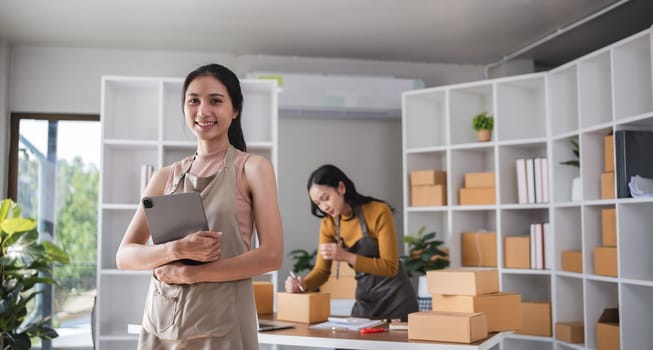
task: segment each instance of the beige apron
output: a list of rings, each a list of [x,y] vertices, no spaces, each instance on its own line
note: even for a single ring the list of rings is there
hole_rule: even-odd
[[[189,285],[168,285],[152,277],[146,303],[138,349],[212,349],[251,350],[258,349],[256,309],[251,279],[214,283],[200,283]],[[175,167],[174,182],[184,192],[199,191],[203,200],[210,230],[223,232],[221,260],[245,253],[246,248],[242,240],[235,210],[236,174],[234,163],[236,150],[230,145],[226,153],[223,167],[214,176],[201,178],[186,174],[190,165],[181,174],[177,174],[181,167]],[[175,193],[174,184],[171,189]]]

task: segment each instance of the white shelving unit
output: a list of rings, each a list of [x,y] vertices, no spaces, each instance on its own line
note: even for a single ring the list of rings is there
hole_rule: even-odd
[[[140,324],[151,271],[123,271],[116,268],[115,255],[123,235],[140,200],[140,171],[142,165],[149,164],[158,169],[193,153],[196,148],[195,138],[185,125],[182,109],[182,97],[183,79],[134,77],[103,77],[101,114],[102,132],[102,151],[100,180],[98,249],[97,294],[95,321],[95,340],[97,350],[136,348],[138,336],[127,332],[127,324]],[[267,157],[277,168],[278,136],[278,117],[277,82],[270,80],[240,80],[244,98],[242,117],[242,125],[249,152]],[[255,279],[271,280],[277,290],[277,276],[275,271]]]
[[[653,130],[652,33],[649,29],[548,72],[411,91],[402,94],[404,233],[414,233],[424,224],[449,245],[453,266],[461,266],[461,232],[482,229],[497,232],[497,248],[501,290],[521,293],[523,300],[552,302],[552,332],[556,322],[584,320],[585,324],[585,344],[571,344],[548,337],[508,334],[502,342],[502,349],[596,349],[595,325],[604,308],[619,306],[622,349],[644,349],[653,344],[653,333],[648,329],[653,322],[653,256],[653,236],[649,230],[653,225],[653,199],[600,199],[600,174],[604,171],[603,137],[613,131],[623,129]],[[549,242],[554,249],[553,267],[549,270],[508,269],[503,266],[503,239],[507,236],[529,233],[529,223],[550,222],[553,231]],[[549,161],[549,203],[518,204],[515,163],[517,158],[547,157]],[[448,205],[439,207],[410,207],[409,172],[426,169],[446,170]],[[597,276],[594,271],[594,248],[601,245],[601,211],[605,208],[616,208],[617,224],[618,277]],[[463,173],[496,171],[497,205],[459,206],[458,190],[463,186]],[[471,127],[471,117],[483,110],[496,116],[492,142],[478,143]],[[561,271],[561,252],[565,250],[582,250],[584,273]],[[569,141],[572,137],[580,141],[580,169],[559,164],[574,157]],[[582,177],[582,197],[580,201],[571,201],[571,182],[577,175]]]

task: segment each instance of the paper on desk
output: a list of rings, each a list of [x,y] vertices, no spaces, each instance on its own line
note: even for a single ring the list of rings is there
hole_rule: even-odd
[[[319,323],[311,326],[308,328],[319,329],[345,329],[355,331],[368,327],[373,327],[384,323],[384,320],[374,320],[366,318],[350,317],[329,317],[327,322]]]

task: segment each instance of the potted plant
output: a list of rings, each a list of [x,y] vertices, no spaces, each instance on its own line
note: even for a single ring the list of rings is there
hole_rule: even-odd
[[[317,254],[317,250],[315,250],[311,253],[305,250],[301,249],[295,249],[288,254],[293,260],[292,273],[298,274],[305,270],[311,270],[314,265],[314,260]]]
[[[484,112],[479,113],[473,117],[472,124],[473,128],[476,132],[479,141],[484,142],[491,140],[491,133],[493,129],[493,116],[484,111]]]
[[[579,148],[579,144],[578,140],[572,138],[568,140],[572,146],[572,151],[575,157],[575,159],[568,160],[560,163],[562,165],[566,165],[575,167],[580,168]],[[572,181],[571,198],[572,201],[577,201],[581,199],[581,180],[580,176],[576,176]]]
[[[418,297],[423,298],[431,297],[427,290],[426,276],[426,271],[441,269],[448,267],[450,263],[447,249],[441,246],[444,241],[435,240],[436,232],[430,232],[425,234],[426,227],[422,226],[418,231],[416,236],[406,235],[403,237],[403,241],[408,244],[408,255],[402,257],[402,261],[407,274],[411,277],[415,274],[419,276],[418,285]]]
[[[27,319],[28,313],[28,304],[37,294],[36,283],[55,284],[51,276],[50,267],[53,263],[69,264],[69,258],[67,254],[53,243],[48,241],[39,242],[36,223],[33,219],[22,217],[20,207],[10,199],[5,199],[0,204],[0,277],[1,281],[0,290],[0,349],[31,349],[31,338],[51,339],[58,336],[57,332],[46,324],[50,318],[41,316]]]

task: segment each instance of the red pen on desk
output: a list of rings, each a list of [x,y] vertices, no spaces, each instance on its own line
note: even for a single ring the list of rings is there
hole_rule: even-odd
[[[375,327],[368,327],[360,330],[360,334],[365,334],[378,333],[385,332],[385,328]]]

